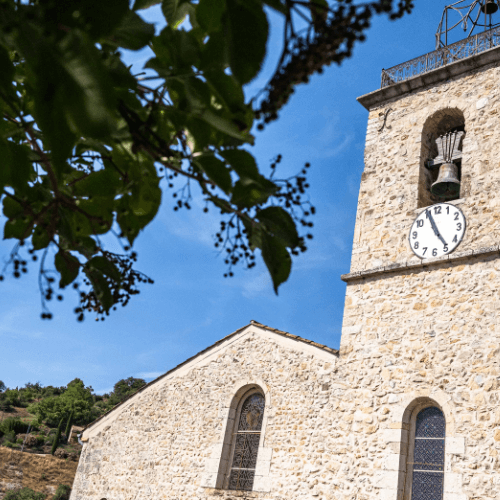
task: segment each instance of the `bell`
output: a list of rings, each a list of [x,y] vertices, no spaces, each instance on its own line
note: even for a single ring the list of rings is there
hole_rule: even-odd
[[[450,199],[459,197],[460,187],[460,182],[458,178],[458,167],[453,163],[445,163],[440,166],[438,178],[431,186],[431,193],[441,199]]]
[[[498,10],[498,6],[496,1],[494,0],[485,0],[487,1],[483,3],[481,7],[481,11],[486,14],[489,15],[496,13]]]

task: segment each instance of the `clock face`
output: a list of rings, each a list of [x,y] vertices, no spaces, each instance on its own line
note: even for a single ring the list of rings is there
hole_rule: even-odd
[[[465,217],[460,209],[453,205],[446,203],[440,203],[429,207],[420,213],[413,223],[409,236],[409,243],[413,251],[419,258],[423,259],[440,257],[451,253],[456,249],[464,237],[466,226],[466,222]]]

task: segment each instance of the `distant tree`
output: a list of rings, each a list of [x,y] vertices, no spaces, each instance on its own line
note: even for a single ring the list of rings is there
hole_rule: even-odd
[[[21,489],[9,490],[7,491],[2,500],[43,500],[47,497],[44,493],[36,492],[30,488],[26,487]]]
[[[61,435],[61,430],[63,423],[64,418],[61,418],[59,422],[52,446],[51,451],[51,453],[53,456],[59,444],[60,439]]]
[[[144,379],[130,377],[119,381],[114,385],[114,390],[111,398],[117,402],[115,403],[121,402],[136,392],[147,383]]]
[[[76,378],[69,383],[64,393],[59,396],[54,396],[48,397],[30,406],[28,410],[37,417],[38,422],[45,422],[50,425],[54,426],[62,419],[67,419],[73,411],[73,422],[79,424],[85,424],[92,420],[92,415],[93,399],[91,387],[86,387],[81,379]]]
[[[220,212],[220,230],[215,234],[214,245],[225,254],[226,276],[232,276],[236,265],[252,268],[260,255],[269,271],[275,291],[291,275],[292,259],[307,249],[315,209],[306,196],[308,186],[306,168],[286,179],[276,173],[281,154],[265,173],[247,148],[256,141],[251,131],[276,120],[298,85],[307,83],[311,76],[351,56],[355,44],[363,39],[373,17],[384,13],[394,20],[411,11],[413,0],[98,0],[2,0],[0,20],[0,196],[3,200],[4,238],[15,242],[3,273],[19,278],[28,271],[28,260],[38,260],[43,320],[52,318],[47,302],[55,298],[63,300],[60,290],[72,285],[79,305],[74,310],[78,320],[83,320],[85,311],[103,318],[118,305],[126,305],[142,283],[153,281],[133,268],[137,257],[132,247],[140,232],[153,220],[161,205],[163,192],[171,191],[174,210],[191,208],[193,196],[203,199],[204,211]],[[270,13],[282,17],[282,45],[276,72],[251,96],[245,96],[245,86],[259,75],[268,50]],[[167,26],[156,36],[154,26],[144,21],[137,12],[160,3]],[[123,55],[125,50],[151,49],[144,68],[131,68]],[[118,254],[109,248],[109,236],[116,237],[123,250]]]
[[[3,381],[0,380],[0,393],[6,390],[6,386]]]

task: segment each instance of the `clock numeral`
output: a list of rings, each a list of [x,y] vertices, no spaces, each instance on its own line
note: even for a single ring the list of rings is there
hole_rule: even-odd
[[[446,206],[447,214],[449,214],[450,208],[449,210],[449,206]]]
[[[437,256],[437,250],[435,247],[432,252],[432,256],[435,257]]]
[[[447,253],[449,249],[448,250],[448,245],[445,245],[443,249],[444,253]]]
[[[424,247],[423,250],[423,254],[424,256],[428,248],[426,247]]]
[[[417,227],[419,228],[423,227],[424,223],[424,220],[417,220]]]
[[[441,214],[442,208],[441,206],[436,206],[434,210],[435,210],[435,214]]]
[[[412,233],[413,239],[416,239],[417,237],[417,232],[416,231]]]
[[[456,212],[455,215],[454,220],[457,221],[459,220],[459,212]]]
[[[419,241],[415,242],[414,247],[414,249],[418,249],[419,247],[419,242],[417,242]]]
[[[453,243],[457,243],[458,241],[457,236],[456,234],[452,241]]]
[[[460,231],[462,229],[462,225],[461,223],[457,223],[457,231]]]

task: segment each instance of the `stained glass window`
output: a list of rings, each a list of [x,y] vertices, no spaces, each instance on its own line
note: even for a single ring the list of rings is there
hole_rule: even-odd
[[[416,419],[416,424],[414,448],[414,455],[412,465],[413,470],[412,487],[412,500],[442,500],[443,496],[444,470],[445,448],[445,419],[441,410],[435,407],[429,407],[419,412]]]
[[[229,489],[251,491],[253,486],[259,444],[265,405],[264,397],[260,394],[254,393],[244,401],[239,417],[237,431],[234,436],[234,449],[229,481]]]

